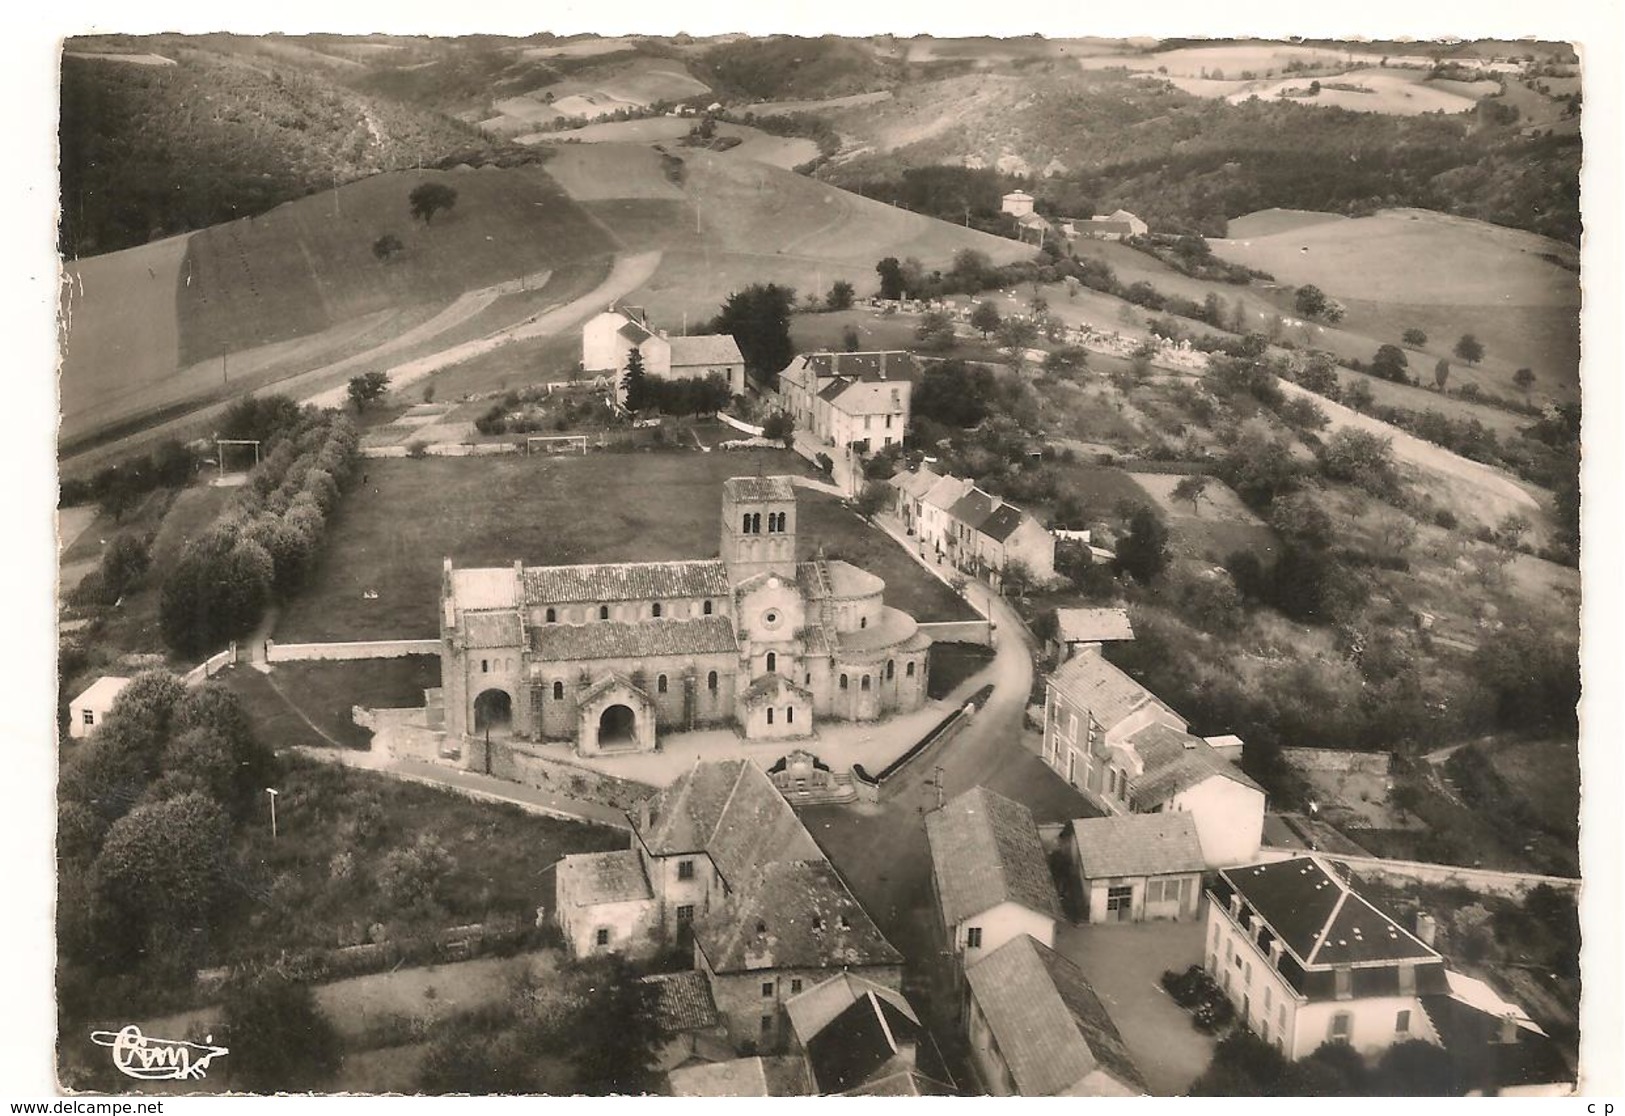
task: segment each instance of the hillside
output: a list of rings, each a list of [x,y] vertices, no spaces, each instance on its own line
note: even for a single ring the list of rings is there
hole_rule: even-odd
[[[339,84],[324,66],[224,37],[200,40],[163,36],[148,39],[68,40],[62,66],[60,160],[63,207],[59,243],[65,256],[88,256],[257,213],[317,189],[390,169],[435,163],[455,153],[487,149],[490,142],[480,133],[443,116],[360,94]],[[112,49],[140,52],[172,61],[173,66],[123,62]]]

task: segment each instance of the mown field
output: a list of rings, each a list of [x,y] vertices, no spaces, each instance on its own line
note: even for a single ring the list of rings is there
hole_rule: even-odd
[[[284,608],[275,636],[283,642],[435,637],[443,558],[450,557],[459,566],[670,560],[715,557],[719,548],[721,484],[728,476],[812,472],[801,458],[783,451],[602,454],[579,457],[368,461],[366,482],[347,495],[329,533],[313,583]],[[810,558],[821,541],[830,552],[869,568],[888,581],[887,600],[925,620],[966,619],[961,602],[889,540],[828,497],[804,491],[799,494],[801,556]]]

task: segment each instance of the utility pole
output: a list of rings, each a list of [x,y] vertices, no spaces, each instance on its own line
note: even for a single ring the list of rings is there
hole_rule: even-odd
[[[270,800],[270,814],[272,835],[274,841],[278,835],[276,813],[276,800],[278,793],[275,789],[267,787],[266,790]]]

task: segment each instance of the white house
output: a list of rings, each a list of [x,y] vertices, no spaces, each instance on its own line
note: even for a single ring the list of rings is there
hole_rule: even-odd
[[[926,830],[932,861],[934,891],[946,932],[963,967],[968,970],[981,958],[1017,936],[1028,935],[1047,946],[1053,945],[1059,902],[1035,824],[1026,807],[980,786],[959,796],[926,817]]]
[[[968,969],[967,1032],[972,1064],[986,1091],[993,1096],[1135,1096],[1147,1093],[1143,1078],[1104,1006],[1077,966],[1032,937],[1020,934]]]
[[[68,730],[70,738],[77,739],[89,736],[106,718],[117,697],[132,679],[126,677],[103,676],[70,702]]]
[[[1232,761],[1233,747],[1222,751],[1187,731],[1187,722],[1133,679],[1091,649],[1065,661],[1048,678],[1042,759],[1109,814],[1185,811],[1192,815],[1210,868],[1245,863],[1255,858],[1261,843],[1266,800],[1263,789]]]
[[[1085,920],[1091,923],[1118,921],[1195,920],[1200,909],[1203,874],[1207,864],[1192,814],[1171,812],[1077,819],[1071,823],[1071,854],[1083,895]]]
[[[910,421],[912,388],[921,371],[912,355],[901,350],[851,353],[819,352],[799,355],[779,375],[779,392],[783,408],[791,415],[798,430],[805,430],[824,443],[861,452],[874,452],[903,441]]]
[[[642,953],[655,914],[652,889],[637,852],[631,849],[611,851],[567,856],[556,865],[556,920],[574,957],[583,957],[605,953]]]
[[[1062,233],[1069,238],[1082,237],[1101,239],[1123,240],[1136,236],[1146,235],[1149,230],[1146,222],[1126,210],[1119,209],[1107,216],[1095,216],[1088,218],[1062,218]]]
[[[714,372],[726,378],[732,395],[742,395],[745,391],[744,360],[732,335],[710,335],[674,337],[653,327],[641,307],[614,306],[588,320],[582,330],[582,364],[584,372],[614,377],[618,400],[622,398],[618,374],[625,370],[631,350],[637,349],[642,355],[646,375],[661,379],[703,379]]]
[[[1001,200],[1001,212],[1020,218],[1032,214],[1034,210],[1034,200],[1033,196],[1023,191],[1018,190],[1005,194]]]
[[[1327,1041],[1347,1043],[1365,1055],[1375,1055],[1393,1044],[1413,1039],[1439,1043],[1439,1036],[1423,1000],[1451,992],[1442,956],[1369,903],[1316,857],[1305,857],[1222,870],[1209,891],[1204,955],[1206,968],[1236,1006],[1239,1020],[1289,1059],[1302,1058]]]

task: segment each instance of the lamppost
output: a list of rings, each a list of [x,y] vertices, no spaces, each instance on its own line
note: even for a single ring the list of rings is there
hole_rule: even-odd
[[[273,839],[277,839],[276,800],[278,791],[273,788],[266,787],[266,793],[268,794],[270,802],[270,814]]]

